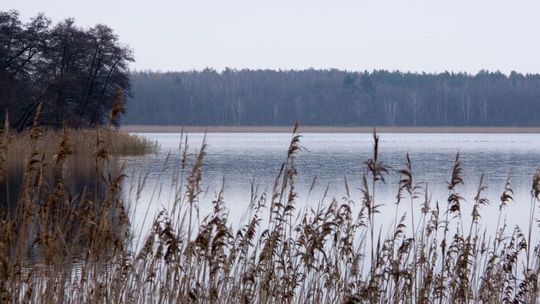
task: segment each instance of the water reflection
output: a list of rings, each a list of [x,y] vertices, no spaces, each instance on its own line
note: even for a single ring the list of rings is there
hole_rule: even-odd
[[[94,159],[90,156],[69,156],[65,167],[60,166],[56,166],[50,161],[45,161],[42,168],[40,180],[44,189],[43,194],[44,198],[50,193],[59,182],[61,178],[67,189],[73,196],[79,196],[84,193],[90,199],[98,201],[103,198],[105,191],[105,187],[99,187],[99,181],[105,172],[102,167],[101,172],[97,172]],[[28,161],[21,157],[9,155],[6,163],[6,167],[2,173],[0,179],[0,209],[14,211],[16,208],[23,186],[23,179]],[[112,160],[110,165],[113,169],[118,167],[116,160]]]
[[[540,163],[540,135],[536,134],[381,134],[380,150],[382,161],[394,168],[387,179],[387,184],[378,187],[378,200],[393,211],[399,176],[396,171],[404,165],[406,153],[411,157],[415,182],[428,183],[433,202],[445,204],[448,195],[447,186],[456,154],[460,152],[460,158],[463,164],[465,185],[457,189],[468,200],[464,205],[463,215],[468,216],[480,177],[485,172],[485,183],[489,186],[486,195],[493,204],[482,211],[482,215],[488,224],[489,218],[498,216],[498,202],[507,179],[510,175],[516,201],[509,209],[507,220],[509,224],[517,224],[523,216],[527,214],[532,176]],[[250,185],[252,181],[259,185],[260,191],[270,192],[275,178],[286,155],[290,134],[216,133],[206,135],[208,146],[203,173],[203,184],[207,197],[201,204],[201,214],[211,209],[210,202],[225,179],[225,199],[233,223],[237,223],[245,211],[250,197]],[[371,157],[372,134],[303,134],[301,144],[305,149],[298,154],[297,165],[298,169],[297,188],[299,195],[298,201],[316,205],[328,187],[327,197],[341,199],[345,192],[344,177],[348,179],[352,199],[361,202],[360,180],[365,168],[364,161]],[[167,191],[163,191],[159,199],[150,199],[156,185],[169,183],[173,170],[163,164],[167,157],[170,164],[178,164],[180,160],[178,149],[180,134],[149,134],[140,135],[159,142],[162,151],[157,155],[124,158],[128,175],[148,174],[147,187],[140,204],[134,222],[139,225],[144,214],[155,212],[165,207],[171,198]],[[200,147],[204,134],[189,134],[190,151],[194,152]],[[309,192],[314,178],[318,180],[313,191]],[[409,211],[404,207],[403,212]]]

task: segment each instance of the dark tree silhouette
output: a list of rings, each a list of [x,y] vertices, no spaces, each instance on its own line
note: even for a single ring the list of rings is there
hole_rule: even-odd
[[[65,124],[76,127],[94,126],[106,123],[117,88],[126,94],[130,93],[130,84],[128,63],[134,59],[131,50],[120,44],[118,37],[110,28],[104,25],[97,25],[88,29],[77,27],[73,19],[68,19],[53,25],[51,21],[42,14],[35,17],[28,23],[23,24],[16,11],[0,12],[0,100],[0,116],[9,111],[14,128],[21,130],[30,125],[38,105],[42,105],[42,123],[55,127],[60,127]]]

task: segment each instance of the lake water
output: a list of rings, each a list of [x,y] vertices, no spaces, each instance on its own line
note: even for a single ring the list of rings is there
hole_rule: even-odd
[[[491,205],[482,209],[483,224],[487,229],[495,227],[498,214],[499,198],[510,175],[515,201],[507,210],[506,216],[509,225],[520,224],[524,229],[528,222],[532,176],[540,164],[540,134],[389,134],[380,134],[380,159],[392,168],[385,184],[377,187],[377,201],[385,205],[380,218],[387,223],[394,219],[394,205],[399,177],[397,170],[403,168],[406,154],[410,154],[415,182],[428,182],[433,204],[438,201],[444,211],[446,207],[447,183],[450,178],[455,157],[458,152],[464,169],[464,184],[457,189],[466,199],[463,210],[465,217],[469,214],[481,174],[485,172],[485,181],[488,188],[485,196],[491,201]],[[224,179],[225,183],[224,192],[226,205],[229,210],[232,224],[237,225],[249,202],[251,182],[259,186],[259,192],[271,192],[274,181],[286,156],[291,135],[282,133],[212,133],[206,135],[207,149],[202,176],[205,192],[200,206],[202,215],[211,209],[211,204]],[[297,154],[297,186],[299,204],[317,205],[328,187],[327,204],[334,197],[340,200],[345,194],[344,178],[347,177],[352,199],[361,203],[360,179],[365,169],[364,162],[372,156],[372,134],[358,134],[308,133],[302,135],[301,144],[305,148]],[[159,154],[124,158],[128,176],[132,177],[131,182],[143,174],[148,174],[147,184],[134,214],[134,222],[137,227],[147,227],[143,218],[151,218],[157,211],[166,207],[173,196],[168,186],[172,178],[174,164],[178,164],[180,157],[178,149],[181,134],[161,133],[140,133],[139,135],[159,142],[161,149]],[[189,134],[190,152],[195,153],[203,141],[204,133]],[[410,200],[406,200],[399,212],[409,212]],[[421,203],[420,198],[414,202],[417,209]],[[316,181],[313,191],[309,191],[315,177]]]

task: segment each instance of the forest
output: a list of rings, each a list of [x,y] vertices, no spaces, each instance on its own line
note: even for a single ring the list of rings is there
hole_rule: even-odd
[[[369,71],[346,71],[334,69],[278,70],[225,69],[219,72],[210,68],[199,71],[166,72],[130,71],[130,63],[135,61],[132,50],[122,43],[110,27],[100,24],[87,28],[77,26],[72,18],[55,23],[41,13],[24,23],[16,11],[0,12],[0,118],[9,114],[11,128],[21,131],[29,127],[39,107],[41,124],[54,128],[68,127],[83,128],[106,124],[114,101],[127,99],[127,114],[111,123],[143,124],[164,125],[240,125],[289,126],[298,121],[304,125],[353,126],[540,126],[540,74],[507,73],[483,71],[474,74],[460,72],[426,73],[379,70]],[[119,111],[124,112],[123,101]]]
[[[0,114],[2,119],[8,112],[11,128],[21,131],[31,126],[34,117],[39,111],[41,124],[55,129],[65,126],[78,128],[99,126],[106,123],[115,100],[121,100],[130,93],[129,63],[134,60],[132,52],[128,47],[121,44],[117,35],[108,26],[99,24],[89,28],[83,28],[76,25],[74,19],[68,19],[55,23],[43,14],[37,15],[25,24],[17,11],[0,12]]]
[[[201,71],[169,72],[164,73],[143,71],[133,72],[131,76],[133,97],[129,100],[125,122],[131,124],[182,125],[291,125],[297,120],[304,125],[365,126],[540,126],[540,75],[481,71],[475,74],[446,72],[442,73],[418,73],[380,70],[355,72],[332,69],[328,70],[241,70],[227,69],[221,72],[209,68]]]

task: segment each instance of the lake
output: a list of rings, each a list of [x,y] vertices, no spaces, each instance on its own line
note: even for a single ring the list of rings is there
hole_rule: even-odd
[[[464,185],[457,187],[466,200],[463,206],[463,216],[467,218],[474,200],[481,174],[485,172],[485,183],[488,187],[485,196],[491,201],[491,205],[483,208],[481,212],[483,226],[488,229],[494,228],[497,220],[500,197],[509,176],[515,200],[507,210],[506,217],[509,225],[520,224],[524,229],[528,222],[532,176],[540,164],[540,134],[429,134],[425,133],[397,134],[385,133],[380,135],[380,159],[392,168],[386,179],[386,184],[377,186],[377,202],[384,204],[381,217],[383,226],[393,221],[399,177],[398,170],[404,167],[406,153],[410,155],[415,183],[428,183],[433,207],[438,201],[442,211],[446,210],[447,188],[456,154],[459,153],[464,170]],[[224,197],[232,224],[238,224],[249,203],[252,183],[258,186],[259,192],[271,193],[274,180],[286,156],[291,134],[281,133],[208,133],[206,137],[207,149],[202,176],[204,193],[200,206],[202,216],[211,210],[211,203],[224,180]],[[297,155],[297,186],[299,206],[316,206],[324,197],[327,204],[334,198],[341,200],[346,193],[344,179],[347,178],[352,199],[359,204],[362,200],[360,192],[360,179],[366,167],[364,162],[371,157],[373,141],[371,133],[308,133],[302,135],[301,144],[303,148]],[[136,208],[133,221],[137,229],[146,229],[151,218],[155,213],[169,205],[173,196],[170,187],[174,169],[180,161],[179,146],[180,134],[166,133],[136,133],[141,136],[157,141],[161,146],[159,154],[123,158],[131,185],[141,175],[148,174],[146,184]],[[204,137],[202,133],[188,134],[189,151],[195,153],[200,147]],[[410,213],[410,200],[404,199],[399,213]],[[413,201],[414,208],[420,208],[423,198]],[[315,187],[310,190],[315,178]]]

